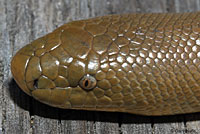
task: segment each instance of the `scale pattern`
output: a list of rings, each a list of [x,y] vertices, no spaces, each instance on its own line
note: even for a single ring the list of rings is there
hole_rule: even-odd
[[[145,115],[167,115],[200,112],[200,39],[199,35],[200,31],[200,13],[189,13],[163,14],[155,13],[153,14],[134,14],[114,15],[99,17],[91,19],[71,22],[60,27],[53,32],[39,39],[34,41],[20,50],[12,60],[11,68],[15,80],[24,91],[38,100],[52,106],[70,109],[98,110],[103,111],[114,111]],[[79,80],[87,73],[95,77],[97,81],[97,85],[92,91],[86,91],[78,85]]]

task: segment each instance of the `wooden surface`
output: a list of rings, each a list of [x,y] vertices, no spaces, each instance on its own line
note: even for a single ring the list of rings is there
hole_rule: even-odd
[[[65,110],[53,108],[40,103],[23,93],[16,84],[12,78],[10,70],[10,62],[12,57],[20,48],[38,37],[42,36],[63,24],[73,20],[83,19],[110,14],[138,12],[181,12],[196,11],[200,10],[200,0],[54,0],[0,0],[0,134],[80,134],[134,134],[167,134],[171,133],[186,134],[196,134],[200,133],[200,113],[174,116],[154,117],[146,117],[122,113],[92,112],[85,111]]]

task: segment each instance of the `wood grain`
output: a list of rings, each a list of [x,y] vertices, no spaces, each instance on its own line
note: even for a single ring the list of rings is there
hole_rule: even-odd
[[[58,0],[55,2],[48,0],[37,1],[35,0],[0,0],[0,134],[25,134],[30,133],[47,134],[45,133],[56,134],[58,133],[63,134],[69,133],[82,134],[88,133],[95,134],[117,134],[121,133],[126,134],[148,133],[146,134],[191,133],[198,134],[200,131],[198,127],[200,123],[198,113],[194,114],[158,117],[146,117],[120,113],[93,112],[57,109],[44,105],[33,99],[21,91],[12,78],[10,71],[10,62],[13,55],[23,46],[39,37],[40,37],[51,31],[61,25],[70,21],[111,14],[121,13],[142,12],[181,12],[196,11],[200,9],[199,0],[161,0],[114,0],[116,1],[108,0]]]

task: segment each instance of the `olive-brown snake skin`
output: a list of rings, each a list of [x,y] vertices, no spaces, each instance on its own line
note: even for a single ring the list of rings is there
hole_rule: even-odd
[[[170,115],[196,112],[200,112],[200,13],[184,13],[164,14],[160,13],[146,14],[135,14],[113,15],[84,20],[76,21],[65,24],[46,36],[40,38],[27,45],[17,52],[12,61],[11,68],[14,78],[22,90],[36,99],[42,102],[52,106],[68,109],[74,109],[100,111],[126,112],[135,114],[146,115]]]

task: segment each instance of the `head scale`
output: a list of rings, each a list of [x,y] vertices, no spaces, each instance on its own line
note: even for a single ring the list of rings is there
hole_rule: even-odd
[[[98,101],[98,92],[103,93],[104,91],[97,86],[98,81],[96,78],[96,74],[100,69],[99,56],[96,52],[91,49],[92,47],[93,36],[88,32],[82,29],[82,25],[74,27],[74,26],[78,22],[74,22],[59,28],[53,32],[39,39],[34,41],[21,49],[17,53],[14,57],[11,64],[11,68],[14,78],[22,90],[28,94],[32,96],[38,100],[49,105],[58,107],[63,108],[86,108],[90,107],[96,108]]]

